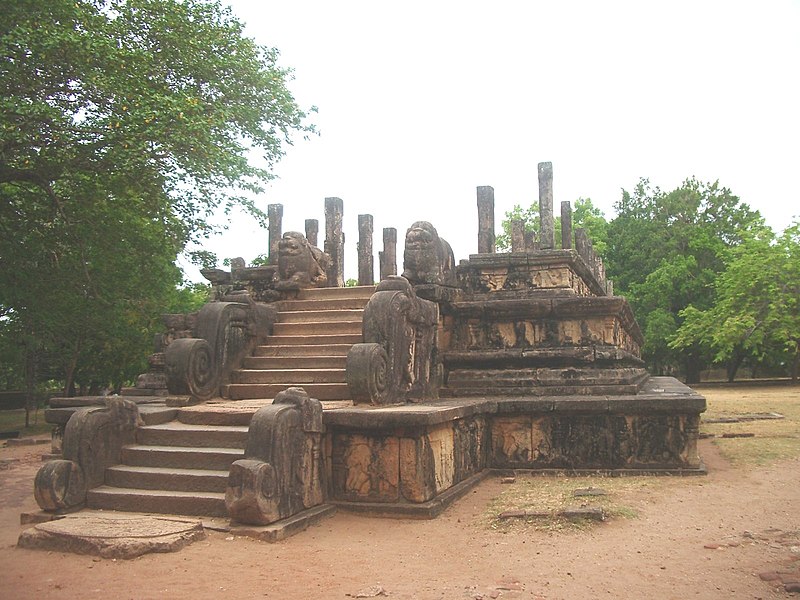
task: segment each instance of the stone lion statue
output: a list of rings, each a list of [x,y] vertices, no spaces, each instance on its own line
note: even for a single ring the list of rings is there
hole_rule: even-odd
[[[275,289],[298,289],[316,287],[325,287],[327,283],[327,269],[330,263],[330,257],[318,248],[310,244],[302,233],[296,232],[285,232],[278,243],[278,269],[275,275],[274,284]]]
[[[430,222],[419,221],[412,224],[406,233],[404,255],[404,270],[403,275],[412,285],[429,284],[452,285],[455,279],[454,256],[451,248],[448,242],[439,237],[437,230]]]

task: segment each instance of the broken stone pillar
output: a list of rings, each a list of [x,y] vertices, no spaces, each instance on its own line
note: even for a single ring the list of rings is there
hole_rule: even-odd
[[[554,228],[553,205],[553,171],[551,162],[538,163],[539,199],[540,225],[540,240],[539,245],[542,250],[554,249]]]
[[[283,205],[279,204],[268,204],[269,250],[269,260],[270,264],[276,264],[278,255],[278,244],[282,236],[282,223]]]
[[[397,230],[394,228],[383,228],[383,251],[379,253],[380,265],[380,276],[381,282],[391,276],[397,274],[396,250],[397,240]]]
[[[373,238],[373,216],[368,214],[358,215],[358,225],[359,239],[357,247],[358,259],[358,285],[374,285],[374,279]]]
[[[575,239],[575,248],[580,256],[589,267],[591,267],[591,255],[590,242],[587,234],[585,228],[577,228],[574,233]]]
[[[524,247],[527,252],[532,252],[538,249],[538,245],[536,239],[536,233],[533,231],[524,231]]]
[[[313,246],[318,246],[318,239],[319,223],[317,219],[305,219],[305,236],[309,244]]]
[[[495,253],[494,215],[494,189],[490,186],[477,186],[477,193],[478,219],[478,253]]]
[[[344,287],[344,234],[342,230],[343,214],[343,201],[336,197],[327,197],[325,201],[325,218],[326,238],[324,244],[324,249],[331,259],[327,273],[328,287]]]
[[[523,219],[514,219],[511,224],[511,248],[512,252],[525,252],[527,249],[525,241],[525,224]]]
[[[561,201],[561,249],[570,249],[572,246],[572,213],[570,201]]]

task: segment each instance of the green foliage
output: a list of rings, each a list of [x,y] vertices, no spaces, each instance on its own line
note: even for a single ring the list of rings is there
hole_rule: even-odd
[[[739,367],[746,358],[762,363],[766,358],[787,353],[794,365],[793,373],[795,378],[800,338],[800,308],[798,304],[800,296],[800,226],[794,224],[776,238],[771,230],[764,230],[728,251],[726,269],[716,278],[714,302],[708,309],[700,310],[691,304],[679,314],[685,320],[669,345],[678,351],[692,345],[704,346],[712,353],[714,361],[727,364],[728,380],[733,380]]]
[[[601,256],[605,255],[608,223],[600,209],[594,206],[590,198],[578,198],[573,205],[573,229],[585,228],[594,248]],[[496,237],[496,248],[501,251],[511,251],[511,234],[512,222],[516,220],[524,221],[526,231],[534,231],[538,236],[540,227],[538,201],[526,209],[524,209],[519,205],[514,205],[511,211],[507,211],[501,225],[504,232]],[[559,215],[554,222],[556,245],[559,246],[560,242],[561,219]]]
[[[711,357],[707,346],[698,341],[678,347],[669,343],[687,317],[695,318],[692,312],[682,313],[690,305],[702,312],[713,304],[715,279],[725,270],[727,256],[731,249],[766,230],[758,211],[753,211],[729,190],[715,183],[709,184],[689,179],[670,193],[650,186],[648,180],[641,180],[631,194],[624,190],[621,200],[616,204],[617,217],[609,223],[606,261],[607,273],[614,281],[617,292],[627,296],[647,339],[643,355],[657,372],[671,366],[683,366],[690,381],[699,376],[699,371]],[[693,320],[687,327],[698,328],[699,324]]]
[[[358,286],[358,280],[353,278],[350,278],[345,281],[345,287],[354,287]]]
[[[173,262],[189,241],[201,239],[213,230],[207,219],[215,211],[240,206],[260,220],[265,217],[242,193],[259,190],[294,132],[313,132],[285,85],[291,73],[277,66],[277,50],[260,47],[242,35],[243,26],[217,2],[194,0],[18,0],[4,6],[0,20],[0,204],[0,311],[3,322],[1,348],[17,347],[17,364],[34,365],[37,379],[57,368],[68,389],[72,383],[121,383],[143,369],[158,315],[170,306],[194,306],[203,293],[198,289],[177,291],[182,275]],[[262,155],[264,167],[253,167],[247,160],[251,149]],[[208,252],[196,256],[200,264],[217,262]]]

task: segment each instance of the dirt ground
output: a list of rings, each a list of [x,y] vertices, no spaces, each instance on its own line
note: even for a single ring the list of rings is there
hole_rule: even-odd
[[[660,478],[624,499],[636,516],[612,519],[585,529],[543,530],[527,527],[498,530],[487,526],[487,507],[509,487],[491,477],[433,521],[378,519],[341,512],[298,535],[275,545],[212,531],[207,538],[173,554],[149,555],[128,561],[15,548],[21,512],[37,510],[32,494],[32,481],[47,446],[0,448],[0,459],[14,458],[8,469],[0,470],[0,598],[87,598],[140,599],[153,598],[279,598],[283,600],[314,598],[342,599],[366,595],[401,599],[580,598],[800,598],[800,594],[788,594],[779,583],[762,581],[760,573],[800,570],[800,459],[794,458],[759,466],[732,466],[710,440],[701,440],[701,453],[710,473],[706,477]],[[796,402],[799,392],[797,387],[784,389]],[[701,390],[711,399],[716,392]]]

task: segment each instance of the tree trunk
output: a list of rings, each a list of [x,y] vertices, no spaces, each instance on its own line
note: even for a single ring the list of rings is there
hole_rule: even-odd
[[[31,349],[29,345],[26,345],[25,362],[25,428],[30,427],[30,416],[31,410],[35,408],[36,401],[34,392],[36,375],[36,353]]]
[[[728,363],[726,371],[727,371],[727,380],[730,384],[734,381],[736,374],[745,357],[743,352],[735,352],[732,358]]]
[[[81,346],[80,338],[77,342],[65,371],[65,376],[64,395],[67,397],[71,397],[75,396],[75,382],[74,377]]]
[[[686,383],[689,384],[700,383],[701,365],[699,359],[698,361],[694,355],[688,355],[685,363],[686,375]]]
[[[796,348],[794,359],[791,371],[791,380],[793,384],[797,384],[798,380],[798,371],[800,371],[800,342],[798,342]]]

